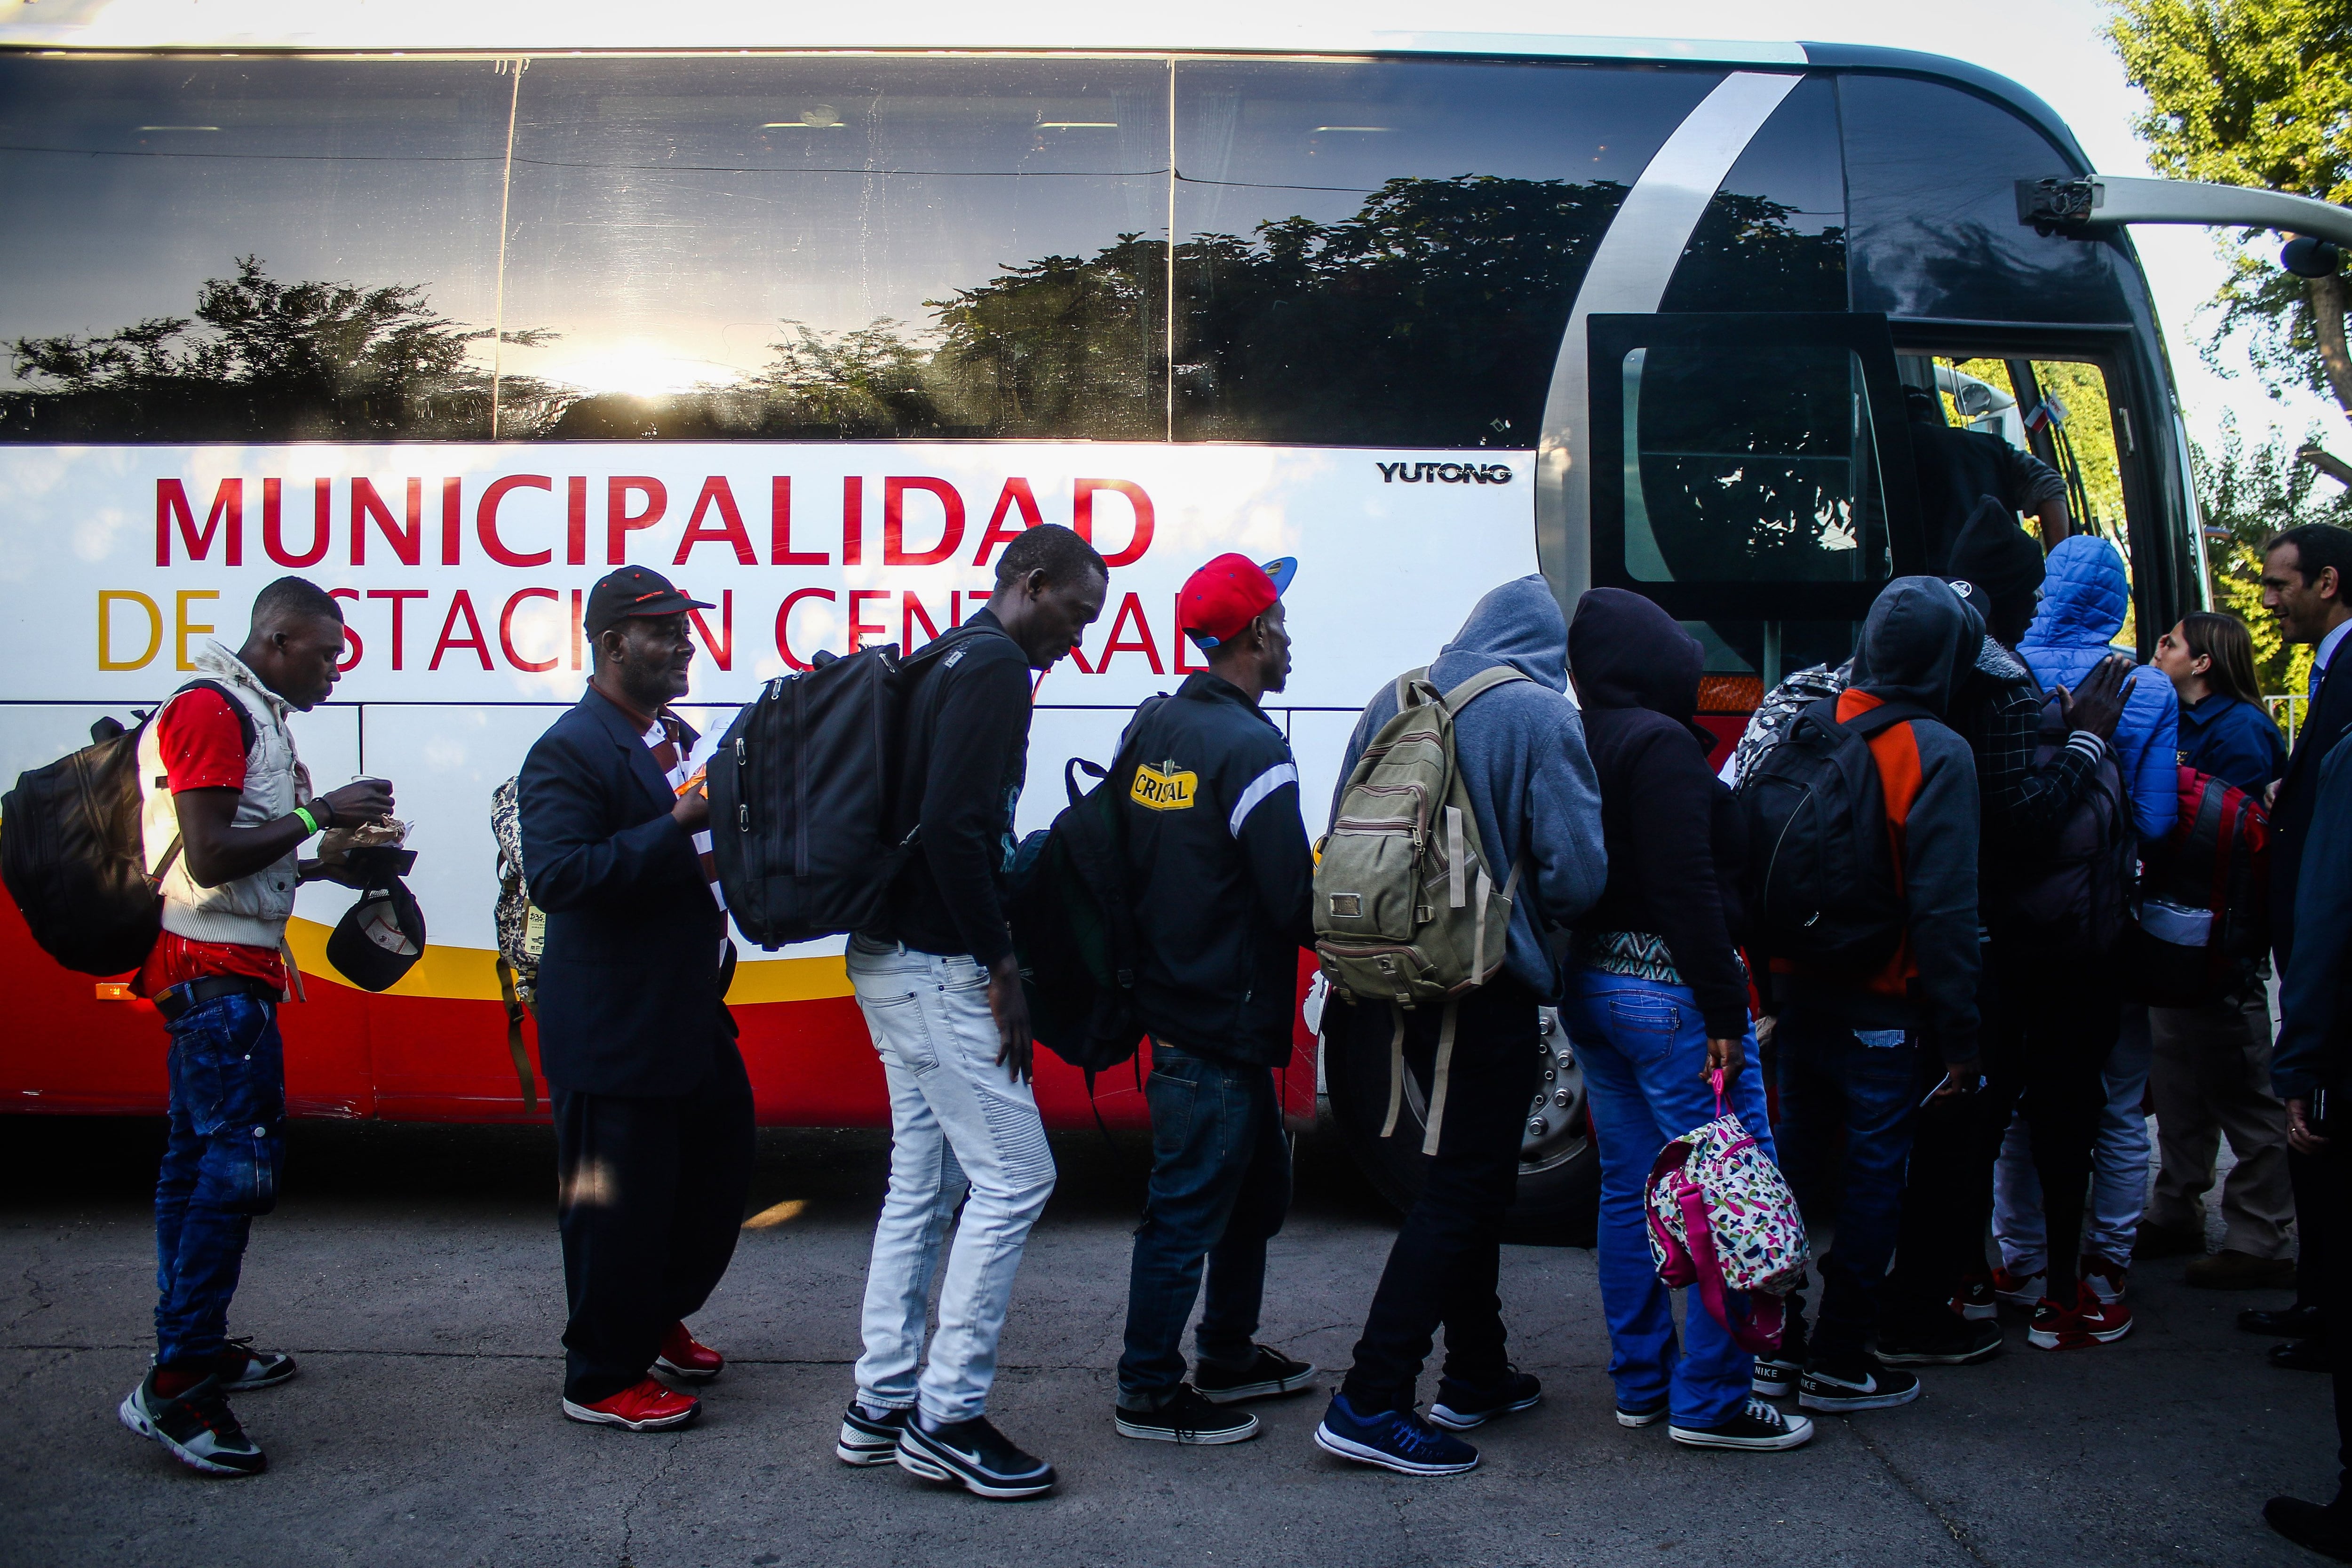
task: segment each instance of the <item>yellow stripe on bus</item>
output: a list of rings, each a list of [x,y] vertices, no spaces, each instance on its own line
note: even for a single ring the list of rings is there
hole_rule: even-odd
[[[727,999],[733,1005],[754,1005],[847,997],[853,994],[842,954],[811,957],[740,961]],[[429,944],[416,964],[384,995],[499,1002],[495,950]],[[332,927],[297,917],[289,922],[286,936],[306,982],[348,984],[327,961],[325,948]]]

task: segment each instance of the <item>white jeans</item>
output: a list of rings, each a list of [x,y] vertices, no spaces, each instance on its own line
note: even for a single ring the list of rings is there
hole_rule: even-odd
[[[999,1036],[986,1000],[987,973],[970,957],[935,955],[858,939],[849,944],[847,969],[886,1074],[892,1112],[893,1143],[889,1184],[875,1236],[862,1315],[863,1353],[855,1369],[860,1402],[881,1408],[918,1407],[935,1423],[963,1421],[983,1415],[1011,1291],[1027,1234],[1054,1188],[1055,1166],[1033,1092],[997,1064]],[[942,1240],[968,1191],[940,1292],[938,1331],[918,1383],[929,1287]]]
[[[2144,1104],[2153,1057],[2148,1008],[2135,1005],[2124,1007],[2118,1038],[2103,1074],[2106,1098],[2094,1149],[2090,1204],[2081,1236],[2083,1253],[2127,1266],[2149,1191],[2150,1143]],[[2032,1161],[2027,1127],[2021,1115],[2011,1118],[1996,1169],[1993,1229],[2005,1268],[2020,1275],[2039,1274],[2046,1264],[2047,1247],[2042,1189]]]

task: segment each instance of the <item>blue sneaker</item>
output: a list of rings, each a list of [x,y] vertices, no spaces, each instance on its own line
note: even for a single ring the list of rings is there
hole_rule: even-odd
[[[1468,1431],[1496,1416],[1531,1408],[1541,1401],[1540,1384],[1536,1377],[1509,1367],[1497,1384],[1482,1387],[1446,1378],[1441,1381],[1438,1398],[1428,1414],[1429,1423],[1454,1431]]]
[[[1342,1458],[1416,1477],[1461,1474],[1475,1468],[1479,1461],[1478,1451],[1471,1445],[1434,1428],[1410,1411],[1383,1412],[1369,1417],[1359,1415],[1342,1394],[1335,1394],[1313,1436],[1318,1447]]]

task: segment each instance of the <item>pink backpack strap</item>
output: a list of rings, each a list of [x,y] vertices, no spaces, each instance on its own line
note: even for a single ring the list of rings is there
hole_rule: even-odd
[[[1680,1172],[1675,1173],[1675,1196],[1683,1215],[1698,1287],[1706,1309],[1742,1349],[1758,1355],[1778,1349],[1782,1331],[1782,1304],[1780,1298],[1764,1293],[1760,1301],[1751,1299],[1748,1311],[1735,1322],[1729,1309],[1721,1266],[1717,1258],[1701,1190]]]
[[[1666,1144],[1660,1153],[1644,1190],[1643,1214],[1664,1261],[1657,1271],[1663,1283],[1678,1288],[1693,1284],[1699,1276],[1690,1251],[1664,1226],[1648,1194],[1662,1182],[1682,1183],[1681,1167],[1691,1152],[1690,1145],[1678,1140]]]

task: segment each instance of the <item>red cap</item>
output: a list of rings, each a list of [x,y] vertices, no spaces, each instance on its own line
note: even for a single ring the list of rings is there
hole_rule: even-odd
[[[1297,567],[1296,558],[1281,558],[1260,565],[1242,554],[1230,552],[1213,559],[1191,574],[1181,592],[1178,605],[1180,629],[1204,649],[1213,648],[1237,635],[1277,600],[1288,585]]]

